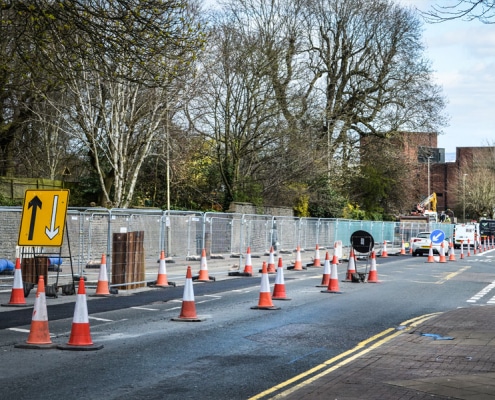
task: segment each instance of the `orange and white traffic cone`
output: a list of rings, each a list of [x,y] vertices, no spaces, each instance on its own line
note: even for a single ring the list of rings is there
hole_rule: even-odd
[[[57,347],[62,350],[98,350],[104,347],[101,345],[95,345],[92,340],[90,332],[85,285],[84,277],[80,276],[79,285],[76,300],[71,332],[69,340],[66,345],[58,345]]]
[[[296,251],[296,259],[293,270],[297,270],[298,271],[303,270],[301,256],[300,246],[298,244]]]
[[[440,255],[439,262],[441,263],[445,263],[447,262],[445,254],[444,244],[442,241],[440,248]]]
[[[291,300],[291,299],[287,297],[286,292],[283,271],[283,264],[282,259],[283,258],[279,257],[278,262],[277,274],[275,280],[274,288],[272,298],[274,300]]]
[[[356,273],[355,262],[355,254],[353,248],[351,248],[349,257],[348,266],[347,270],[346,277],[345,281],[352,281],[352,275]]]
[[[467,246],[467,255],[469,258],[470,254],[470,239],[468,239]]]
[[[376,262],[376,255],[374,250],[373,249],[371,253],[370,264],[370,270],[368,274],[368,277],[366,282],[371,283],[377,283],[379,282],[377,273]]]
[[[460,255],[460,259],[464,259],[464,245],[463,240],[461,240]]]
[[[431,242],[430,243],[430,247],[428,257],[426,262],[429,263],[434,263],[435,261],[433,254],[433,246]]]
[[[183,296],[181,311],[180,315],[176,318],[172,318],[172,321],[193,322],[197,322],[204,321],[206,318],[199,318],[196,312],[194,293],[193,287],[191,266],[187,267]]]
[[[95,296],[99,296],[103,297],[110,296],[109,287],[108,277],[107,275],[106,256],[104,253],[101,258],[101,260],[99,274],[96,291],[94,295]]]
[[[270,249],[269,256],[269,260],[267,266],[267,273],[270,274],[274,274],[277,272],[275,266],[274,252],[273,245]]]
[[[321,267],[320,255],[319,246],[320,245],[316,244],[315,254],[313,262],[313,266],[316,267]]]
[[[340,262],[340,259],[339,261],[338,256],[340,252],[339,246],[339,242],[334,242],[334,249],[333,254],[336,255],[337,255],[337,261]]]
[[[202,282],[208,282],[211,280],[208,273],[206,251],[203,247],[201,256],[200,267],[199,276],[198,276],[193,279]]]
[[[322,280],[321,284],[316,286],[317,287],[328,287],[331,272],[330,259],[328,251],[327,251],[325,255],[325,257],[323,269],[323,273]],[[336,255],[334,253],[334,259],[336,259],[336,263],[338,264],[338,260]]]
[[[152,286],[155,287],[175,287],[176,285],[175,283],[171,282],[168,281],[166,265],[165,252],[164,250],[161,250],[160,254],[159,265],[158,273],[156,283]]]
[[[253,273],[252,264],[251,252],[250,247],[248,247],[246,253],[246,257],[244,270],[244,274],[251,276],[252,276]]]
[[[14,271],[14,276],[13,285],[11,293],[10,302],[6,304],[2,304],[2,306],[15,307],[27,307],[28,305],[25,300],[24,291],[24,287],[22,277],[21,265],[19,257],[17,258]]]
[[[13,347],[29,349],[44,349],[55,348],[58,346],[52,343],[49,332],[47,308],[46,303],[46,297],[44,281],[44,277],[40,276],[38,281],[37,290],[29,336],[25,344],[17,344]]]
[[[388,257],[387,246],[387,244],[385,240],[383,243],[383,247],[381,253],[381,257],[384,258]]]
[[[331,267],[331,272],[327,290],[322,291],[322,293],[336,293],[340,294],[338,279],[338,263],[339,265],[338,259],[335,255],[332,260]]]
[[[406,255],[405,244],[404,240],[402,240],[401,250],[400,251],[400,255]]]
[[[272,310],[277,310],[281,308],[275,307],[273,303],[269,285],[269,280],[267,270],[267,265],[265,261],[263,261],[262,268],[261,285],[258,305],[251,307],[251,309]]]
[[[448,261],[456,261],[455,252],[454,246],[452,242],[450,242],[449,245],[449,256]]]

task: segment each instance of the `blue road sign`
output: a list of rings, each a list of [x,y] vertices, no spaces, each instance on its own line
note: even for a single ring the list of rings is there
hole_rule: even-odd
[[[436,245],[441,244],[445,239],[445,232],[441,230],[438,229],[431,232],[430,237],[431,242]]]

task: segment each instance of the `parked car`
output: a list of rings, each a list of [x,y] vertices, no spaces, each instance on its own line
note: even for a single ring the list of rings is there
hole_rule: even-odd
[[[415,256],[426,254],[429,254],[431,240],[430,239],[431,232],[421,232],[416,236],[411,238],[410,243],[411,241],[412,255]],[[441,244],[433,244],[432,249],[434,254],[440,254]],[[447,255],[449,249],[449,245],[448,241],[444,240],[443,242],[444,248],[444,254]]]

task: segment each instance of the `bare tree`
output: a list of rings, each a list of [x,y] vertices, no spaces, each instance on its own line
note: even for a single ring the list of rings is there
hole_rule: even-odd
[[[26,110],[32,120],[35,106],[27,101],[32,98],[50,101],[52,114],[65,118],[64,131],[80,140],[87,148],[93,167],[99,176],[103,202],[119,206],[131,205],[133,191],[140,167],[149,152],[153,139],[163,131],[162,126],[167,99],[167,91],[177,78],[188,72],[204,42],[202,26],[198,17],[199,8],[196,1],[166,0],[121,0],[111,1],[99,0],[54,2],[47,0],[1,1],[2,26],[12,27],[3,47],[4,54],[12,54],[24,68],[18,71],[28,77],[27,90],[18,83],[17,88],[24,98],[15,105],[20,112]],[[5,149],[16,125],[25,123],[27,118],[18,118],[10,124],[9,133],[5,135]],[[17,82],[15,68],[8,66],[12,75],[0,81],[4,86]],[[55,97],[50,95],[51,90],[60,90],[65,96],[65,102],[57,102]],[[10,115],[11,106],[3,115]]]
[[[442,22],[457,19],[474,20],[478,20],[484,23],[489,24],[495,23],[495,0],[443,0],[441,4],[436,4],[431,6],[430,10],[421,12],[428,22]]]
[[[266,75],[266,62],[262,56],[257,35],[239,29],[235,22],[227,18],[218,23],[211,32],[208,55],[204,58],[200,72],[204,79],[201,92],[195,101],[190,103],[187,110],[189,119],[197,131],[213,144],[214,156],[221,180],[221,190],[224,194],[223,206],[226,210],[232,201],[250,200],[261,195],[263,190],[260,179],[261,173],[271,162],[273,155],[280,149],[279,144],[284,125],[280,118],[275,95]]]
[[[444,104],[440,89],[431,82],[431,72],[428,62],[423,59],[420,24],[413,13],[388,1],[338,0],[308,0],[309,7],[305,16],[307,37],[311,43],[312,67],[323,76],[320,82],[322,110],[323,130],[327,143],[328,158],[340,158],[344,165],[357,156],[356,151],[361,138],[369,136],[388,138],[401,131],[435,131],[445,123],[441,115]]]

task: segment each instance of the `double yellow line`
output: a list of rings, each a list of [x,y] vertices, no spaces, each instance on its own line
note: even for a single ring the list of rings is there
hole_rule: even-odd
[[[328,374],[349,363],[379,347],[396,337],[440,313],[428,314],[405,321],[399,325],[403,328],[400,331],[395,328],[389,328],[359,343],[353,348],[334,357],[294,377],[252,397],[247,400],[256,400],[263,399],[272,394],[286,388],[288,388],[282,392],[269,399],[280,399],[294,392]],[[296,384],[299,380],[300,383]],[[323,371],[316,373],[321,370]]]

